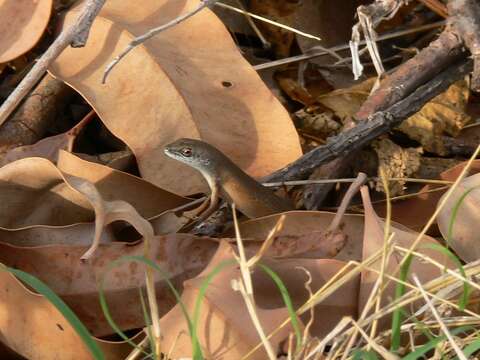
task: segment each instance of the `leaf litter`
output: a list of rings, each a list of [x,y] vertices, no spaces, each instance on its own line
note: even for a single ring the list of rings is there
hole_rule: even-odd
[[[350,196],[340,183],[327,188],[318,207],[329,211],[304,211],[302,201],[296,201],[298,210],[249,220],[235,220],[236,233],[229,224],[214,236],[197,236],[191,232],[208,187],[199,173],[162,155],[164,145],[182,137],[198,138],[215,145],[250,175],[258,179],[288,165],[306,151],[355,126],[358,113],[379,84],[369,64],[363,63],[364,78],[353,82],[343,59],[347,53],[331,53],[327,61],[319,59],[274,70],[267,87],[246,59],[287,58],[301,51],[304,56],[347,39],[355,16],[346,13],[333,27],[330,12],[342,8],[336,4],[317,6],[310,2],[254,1],[244,6],[232,0],[216,14],[207,9],[148,40],[125,57],[102,85],[103,69],[135,37],[199,6],[199,1],[146,1],[140,6],[107,1],[91,27],[86,47],[63,50],[48,70],[78,92],[61,112],[54,114],[48,130],[23,143],[7,144],[0,171],[0,264],[31,274],[49,286],[74,311],[108,359],[132,359],[155,349],[173,359],[202,355],[209,359],[251,358],[262,359],[283,356],[298,359],[319,357],[344,358],[361,352],[391,358],[418,348],[422,332],[449,331],[450,324],[469,320],[477,326],[479,317],[470,292],[480,290],[474,281],[478,273],[476,243],[478,160],[469,163],[468,175],[451,194],[446,191],[464,169],[477,141],[474,110],[479,100],[470,93],[468,79],[455,82],[397,128],[372,142],[357,158],[373,161],[338,167],[332,162],[329,172],[352,177],[359,168],[371,177],[370,190],[363,185],[360,196]],[[52,303],[4,270],[0,299],[0,341],[28,359],[91,359],[91,355],[77,333]],[[85,1],[75,5],[54,1],[58,13],[51,14],[51,0],[9,4],[0,2],[0,15],[10,19],[0,37],[0,96],[16,82],[48,38],[40,39],[58,21],[58,31],[75,23]],[[408,18],[408,10],[394,11],[384,29],[395,29],[401,24],[424,23],[442,7],[436,2],[417,8],[416,19]],[[132,350],[130,343],[118,340],[98,299],[100,279],[112,319],[140,348]],[[393,61],[407,58],[410,44],[392,42],[391,49],[369,48],[370,54],[394,51]],[[243,13],[242,26],[226,18],[226,10],[236,6],[261,16],[253,19]],[[304,188],[286,183],[276,194],[300,199]],[[116,263],[124,257],[153,261],[163,273],[151,272],[137,262]],[[368,28],[366,7],[358,9],[366,37],[373,36]],[[429,159],[434,179],[416,179]],[[425,235],[424,227],[442,202],[436,224]],[[148,302],[143,308],[138,289],[146,289]],[[458,335],[449,344],[461,356]],[[322,41],[316,35],[305,41],[305,30],[328,38]],[[395,337],[401,331],[409,333],[409,342]],[[440,167],[442,160],[456,161],[454,166]],[[180,303],[171,291],[172,285],[181,293]],[[145,334],[154,334],[151,347]],[[297,27],[296,35],[286,27]],[[7,15],[15,8],[18,16]]]

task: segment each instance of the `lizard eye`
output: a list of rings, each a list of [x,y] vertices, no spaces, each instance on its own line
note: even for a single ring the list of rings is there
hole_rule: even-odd
[[[187,147],[188,148],[183,148],[181,151],[182,155],[186,156],[187,157],[191,157],[192,155],[192,149]]]

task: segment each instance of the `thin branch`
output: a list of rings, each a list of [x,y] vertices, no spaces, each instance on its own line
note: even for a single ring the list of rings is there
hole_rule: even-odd
[[[110,73],[117,64],[132,50],[136,47],[159,33],[164,31],[186,20],[199,12],[205,8],[213,6],[218,0],[201,0],[201,1],[198,7],[191,11],[181,15],[167,23],[160,26],[152,29],[144,34],[137,37],[132,40],[127,47],[106,66],[102,79],[102,84],[105,84],[107,78]]]
[[[471,71],[471,62],[462,62],[452,66],[425,84],[419,87],[407,97],[391,106],[384,111],[377,112],[372,115],[366,120],[360,122],[355,127],[329,139],[326,145],[320,146],[305,154],[294,162],[262,179],[263,182],[271,182],[296,180],[308,177],[313,171],[317,167],[340,156],[345,156],[354,152],[360,149],[374,139],[381,135],[386,133],[416,112],[427,102],[445,90],[453,83]]]
[[[92,24],[106,0],[87,0],[75,23],[66,29],[64,29],[47,50],[36,62],[30,71],[5,101],[0,108],[0,127],[13,112],[22,100],[38,82],[47,70],[50,64],[70,45],[76,47],[83,47],[86,41]]]
[[[218,2],[214,5],[233,11],[243,14],[250,17],[267,23],[271,25],[276,26],[281,28],[292,32],[301,36],[319,41],[323,41],[320,37],[304,32],[286,25],[277,22],[264,17],[260,16],[244,10],[236,8],[227,4],[225,4]],[[324,47],[317,44],[316,48],[321,50],[329,54],[333,57],[340,61],[344,59],[333,50]]]
[[[329,52],[322,50],[315,46],[304,54],[264,63],[253,66],[256,71],[261,70],[295,62],[307,60],[329,54]],[[430,24],[424,25],[410,29],[403,30],[380,35],[376,40],[377,42],[408,35],[413,33],[422,32],[446,25],[446,21],[440,21]],[[326,49],[330,51],[338,51],[350,49],[349,44],[343,44]],[[363,39],[358,45],[363,45],[367,43]]]
[[[331,232],[337,231],[343,219],[343,217],[352,199],[363,185],[367,182],[367,178],[366,174],[360,172],[354,182],[352,182],[341,202],[341,203],[335,215],[335,216],[327,230]]]

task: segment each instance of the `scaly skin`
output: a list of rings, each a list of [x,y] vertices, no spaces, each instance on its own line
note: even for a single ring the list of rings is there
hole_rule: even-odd
[[[250,218],[255,218],[291,210],[294,208],[288,201],[277,196],[269,189],[260,184],[242,170],[220,151],[211,145],[199,140],[183,138],[167,145],[164,150],[166,155],[174,159],[182,162],[192,167],[201,172],[209,185],[211,192],[210,208],[205,212],[211,212],[217,203],[219,194],[230,204],[234,203],[237,209]]]

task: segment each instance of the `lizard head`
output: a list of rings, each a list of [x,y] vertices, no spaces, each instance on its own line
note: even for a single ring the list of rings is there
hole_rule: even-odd
[[[183,138],[165,146],[164,151],[166,155],[176,160],[184,163],[202,172],[211,172],[215,171],[216,163],[219,157],[225,157],[222,153],[214,147],[200,140]]]

